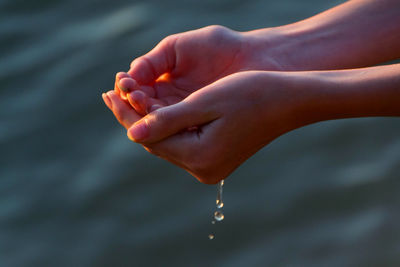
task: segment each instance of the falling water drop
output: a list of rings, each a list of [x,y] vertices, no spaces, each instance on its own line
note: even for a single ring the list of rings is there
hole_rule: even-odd
[[[222,221],[224,219],[224,215],[221,211],[217,211],[214,213],[214,217],[216,221]]]
[[[209,234],[208,236],[209,240],[213,240],[215,236],[213,234]]]

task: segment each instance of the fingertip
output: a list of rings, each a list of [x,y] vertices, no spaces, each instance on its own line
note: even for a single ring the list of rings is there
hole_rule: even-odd
[[[128,128],[127,133],[128,138],[131,140],[131,141],[136,142],[132,135],[131,134]]]
[[[110,91],[106,93],[107,98],[110,100],[111,106],[113,106],[113,102],[114,102],[118,99],[115,99],[120,97],[113,91]]]
[[[118,83],[118,87],[119,87],[121,91],[128,93],[128,92],[136,90],[140,90],[140,87],[138,83],[133,79],[129,77],[130,78],[125,78],[121,79]]]
[[[127,78],[131,77],[128,73],[124,72],[119,72],[116,74],[116,78],[114,78],[118,81],[122,79],[123,78]]]
[[[111,101],[106,93],[102,93],[102,97],[104,102],[109,109],[112,109],[112,103]]]
[[[149,136],[150,132],[149,128],[147,124],[146,119],[142,120],[137,122],[128,129],[127,134],[129,139],[135,142],[142,142]]]
[[[127,94],[127,97],[129,102],[134,109],[141,114],[144,115],[147,113],[146,110],[147,97],[145,93],[139,90],[137,90]]]
[[[121,91],[120,94],[121,99],[125,101],[129,100],[128,99],[127,95],[129,94],[126,93]]]
[[[130,98],[134,101],[137,102],[143,102],[146,97],[145,93],[139,90],[135,90],[137,91],[134,91],[130,93],[129,94]]]
[[[127,129],[137,121],[141,118],[129,105],[129,104],[125,102],[113,91],[110,91],[106,94],[110,100],[112,108],[113,109],[111,109],[118,121]]]

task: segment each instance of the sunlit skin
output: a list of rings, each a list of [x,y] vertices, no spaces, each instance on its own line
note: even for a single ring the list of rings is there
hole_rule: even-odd
[[[106,102],[119,120],[128,130],[128,136],[133,140],[142,144],[151,152],[185,169],[204,183],[213,184],[226,177],[242,163],[261,148],[284,133],[305,125],[325,120],[344,118],[371,116],[400,116],[400,64],[362,69],[336,71],[296,72],[283,72],[251,71],[236,73],[221,79],[193,93],[181,102],[157,110],[142,118],[112,90],[104,96]],[[199,131],[186,131],[192,126],[199,126]]]
[[[242,70],[253,69],[253,65],[258,64],[258,60],[250,58],[251,51],[244,49],[246,40],[242,34],[221,26],[210,26],[201,29],[169,36],[163,40],[152,50],[147,54],[134,60],[128,73],[121,72],[116,75],[115,91],[124,99],[128,99],[131,104],[142,116],[155,108],[176,103],[187,97],[191,93],[225,76]],[[275,68],[272,62],[265,64],[271,69]],[[124,90],[136,92],[127,96]]]
[[[285,26],[263,29],[240,33],[221,26],[211,26],[196,30],[169,36],[160,42],[155,48],[145,55],[134,60],[128,73],[117,73],[115,91],[120,94],[120,87],[134,92],[129,100],[132,106],[142,115],[161,106],[177,103],[193,92],[225,76],[239,71],[252,70],[292,71],[307,70],[324,70],[363,67],[383,62],[400,57],[400,34],[398,28],[400,24],[400,2],[396,0],[353,0],[305,20]],[[168,72],[168,79],[158,78]],[[126,95],[122,92],[121,96],[126,99]]]
[[[343,118],[373,116],[400,116],[400,65],[395,65],[349,70],[336,70],[367,66],[400,57],[400,2],[396,0],[353,0],[304,21],[285,26],[240,33],[218,26],[209,27],[168,37],[149,53],[135,60],[127,74],[122,72],[117,74],[114,90],[103,95],[103,99],[119,121],[128,131],[128,136],[136,142],[140,143],[149,151],[185,169],[203,183],[212,184],[226,177],[255,152],[282,134],[302,126],[319,121]]]

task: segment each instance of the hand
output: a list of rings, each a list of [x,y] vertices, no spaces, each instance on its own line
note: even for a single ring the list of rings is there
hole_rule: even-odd
[[[261,148],[282,134],[305,125],[325,120],[373,116],[400,116],[400,64],[348,70],[312,72],[273,72],[251,71],[233,74],[195,92],[179,103],[159,109],[142,118],[125,102],[112,91],[108,93],[109,97],[104,99],[118,119],[128,129],[128,136],[134,141],[141,143],[149,151],[185,169],[204,183],[215,183],[226,177],[244,161]]]
[[[141,143],[148,151],[165,159],[185,169],[203,183],[213,184],[226,177],[244,161],[274,139],[284,133],[302,125],[302,118],[297,112],[302,101],[303,87],[294,84],[291,77],[296,75],[276,72],[271,73],[254,71],[237,73],[226,77],[193,93],[181,102],[159,109],[140,119],[136,112],[113,92],[108,93],[112,104],[108,105],[122,124],[128,129],[128,136],[135,141]]]
[[[262,61],[253,54],[254,49],[249,49],[251,43],[254,38],[221,26],[210,26],[201,29],[173,35],[164,39],[149,53],[134,60],[128,73],[121,72],[117,74],[116,79],[115,91],[124,99],[128,100],[138,113],[144,115],[151,111],[161,107],[179,102],[193,92],[225,76],[242,70],[255,69],[262,63],[264,69],[276,69],[271,56],[271,62]],[[128,91],[132,92],[127,95]]]

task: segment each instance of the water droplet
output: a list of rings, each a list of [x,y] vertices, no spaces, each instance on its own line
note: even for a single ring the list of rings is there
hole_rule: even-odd
[[[215,236],[213,234],[209,234],[208,236],[209,240],[213,240]]]
[[[222,202],[223,201],[218,199],[217,198],[216,203],[217,208],[221,209],[224,205],[224,203]]]
[[[217,222],[214,220],[212,220],[211,223],[214,224]]]
[[[222,212],[218,211],[217,210],[214,214],[214,217],[216,221],[222,221],[224,218],[224,214]]]

